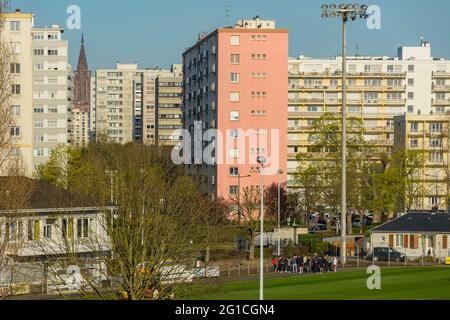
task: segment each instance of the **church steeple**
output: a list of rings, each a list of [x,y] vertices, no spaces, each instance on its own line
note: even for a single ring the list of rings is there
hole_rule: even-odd
[[[84,41],[84,34],[82,34],[81,43],[80,53],[79,56],[77,68],[77,71],[88,71],[88,65],[85,50]]]
[[[91,73],[88,68],[87,57],[86,58],[84,35],[82,35],[81,40],[81,46],[80,51],[77,68],[74,79],[74,96],[73,100],[74,102],[74,106],[80,109],[80,110],[89,112],[90,108],[90,89]]]

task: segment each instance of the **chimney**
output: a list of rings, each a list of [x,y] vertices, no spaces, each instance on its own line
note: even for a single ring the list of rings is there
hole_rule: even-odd
[[[21,13],[21,9],[15,9],[16,14],[17,13]]]

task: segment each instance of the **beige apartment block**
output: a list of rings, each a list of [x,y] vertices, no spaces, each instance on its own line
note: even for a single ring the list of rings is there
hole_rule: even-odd
[[[51,27],[33,28],[31,32],[32,42],[33,84],[33,122],[32,126],[33,130],[33,170],[37,170],[39,166],[48,161],[54,148],[61,144],[66,145],[69,139],[68,128],[68,118],[69,104],[68,97],[69,93],[68,86],[69,77],[68,56],[68,41],[61,38],[64,31],[59,25],[52,25]]]
[[[95,81],[95,127],[97,139],[104,136],[113,141],[120,143],[127,143],[134,142],[149,145],[155,144],[158,136],[157,125],[157,80],[159,76],[169,78],[181,76],[181,65],[173,65],[170,70],[158,69],[138,69],[138,64],[117,64],[116,69],[101,70],[97,70]]]
[[[89,142],[89,112],[85,110],[82,110],[78,108],[74,108],[71,113],[72,117],[73,127],[73,139],[72,144],[78,147],[86,147]]]
[[[423,40],[420,46],[399,48],[397,57],[355,56],[348,58],[347,107],[348,116],[363,119],[365,127],[365,139],[390,152],[394,144],[394,117],[408,113],[408,115],[433,113],[443,115],[450,109],[450,61],[432,57],[430,43]],[[296,155],[300,152],[307,152],[312,123],[326,113],[342,113],[342,57],[330,59],[317,59],[304,56],[289,59],[288,150],[288,187],[296,189],[295,176],[298,165]]]
[[[416,115],[406,114],[394,118],[395,128],[395,138],[394,151],[409,150],[419,150],[424,152],[425,163],[414,175],[415,188],[417,196],[414,200],[414,205],[412,210],[430,210],[437,205],[442,209],[447,209],[447,200],[450,195],[449,185],[450,181],[449,141],[450,135],[450,114],[440,115]]]
[[[12,89],[13,95],[10,104],[11,111],[14,116],[14,124],[11,130],[13,137],[13,144],[11,148],[11,161],[18,161],[19,157],[23,159],[27,175],[31,175],[33,170],[33,133],[32,128],[33,110],[32,106],[33,100],[32,92],[33,88],[32,79],[32,41],[31,34],[34,23],[34,16],[30,13],[23,13],[18,10],[14,13],[5,13],[6,21],[5,29],[1,35],[3,40],[9,42],[12,48],[14,61],[11,67],[12,75]]]
[[[180,143],[180,133],[175,131],[182,129],[182,94],[183,90],[182,83],[182,77],[176,77],[158,76],[156,84],[157,90],[156,94],[157,100],[157,120],[156,124],[158,136],[157,137],[157,144],[161,146],[174,146]]]

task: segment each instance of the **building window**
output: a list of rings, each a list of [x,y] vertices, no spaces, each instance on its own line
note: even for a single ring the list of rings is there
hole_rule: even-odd
[[[407,107],[408,114],[409,113],[414,113],[414,106],[410,105]]]
[[[415,80],[414,78],[409,78],[408,81],[408,86],[414,86]]]
[[[237,159],[239,156],[239,150],[237,149],[230,149],[229,151],[229,155],[230,159]]]
[[[11,21],[10,24],[10,31],[13,32],[20,32],[21,30],[21,22],[19,21]]]
[[[89,236],[89,220],[87,219],[77,219],[77,237],[80,238],[88,238]]]
[[[398,247],[403,247],[404,243],[404,238],[402,234],[397,234],[395,238],[395,246]]]
[[[11,105],[10,108],[10,114],[13,116],[20,116],[20,109],[21,109],[19,105]]]
[[[230,102],[239,102],[240,100],[240,93],[238,92],[231,92],[230,95]]]
[[[54,49],[49,49],[48,52],[48,56],[57,56],[58,54],[58,50]]]
[[[240,64],[240,55],[238,54],[231,54],[230,57],[230,63],[233,64]]]
[[[12,137],[20,137],[20,127],[15,126],[11,127],[10,132],[10,133]]]
[[[429,128],[430,126],[430,132],[433,133],[439,133],[443,132],[443,127],[442,123],[438,122],[432,122],[434,123],[430,123]]]
[[[230,111],[230,120],[233,121],[238,121],[239,119],[239,111]]]
[[[44,238],[48,239],[52,239],[52,226],[51,224],[47,224],[44,226],[43,233]]]
[[[435,164],[443,162],[442,161],[442,153],[438,152],[431,152],[430,155],[430,163],[435,163]]]
[[[229,194],[232,195],[237,195],[238,193],[238,186],[234,185],[230,185],[232,186],[229,186]]]
[[[240,36],[238,35],[232,35],[230,38],[230,45],[235,46],[241,45],[240,44]]]
[[[413,100],[414,98],[414,92],[408,92],[408,98],[409,100]]]
[[[417,149],[418,147],[418,140],[416,139],[411,139],[410,143],[410,147],[413,149]]]
[[[230,176],[235,177],[239,176],[239,168],[235,167],[231,167],[230,170]]]
[[[232,129],[229,131],[229,135],[231,139],[238,139],[239,137],[239,130],[237,129]]]
[[[10,66],[10,70],[11,74],[20,74],[20,64],[18,63],[11,63]]]
[[[230,76],[230,82],[233,83],[239,83],[239,73],[231,73]]]
[[[19,84],[13,84],[12,87],[12,94],[16,95],[20,95],[21,93],[21,85]]]
[[[415,122],[412,122],[410,126],[411,126],[410,129],[411,132],[414,133],[418,133],[419,123]]]
[[[414,72],[415,70],[415,66],[413,65],[408,65],[408,72]]]
[[[44,49],[34,49],[33,52],[35,56],[43,56],[44,54]]]

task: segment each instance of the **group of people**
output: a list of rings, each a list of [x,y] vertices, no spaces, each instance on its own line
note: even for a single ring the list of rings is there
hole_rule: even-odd
[[[336,256],[320,255],[316,253],[312,256],[304,255],[296,255],[289,257],[280,256],[278,257],[274,257],[272,260],[273,271],[280,273],[291,273],[308,274],[315,273],[317,274],[329,272],[336,272],[337,268],[338,260]]]

